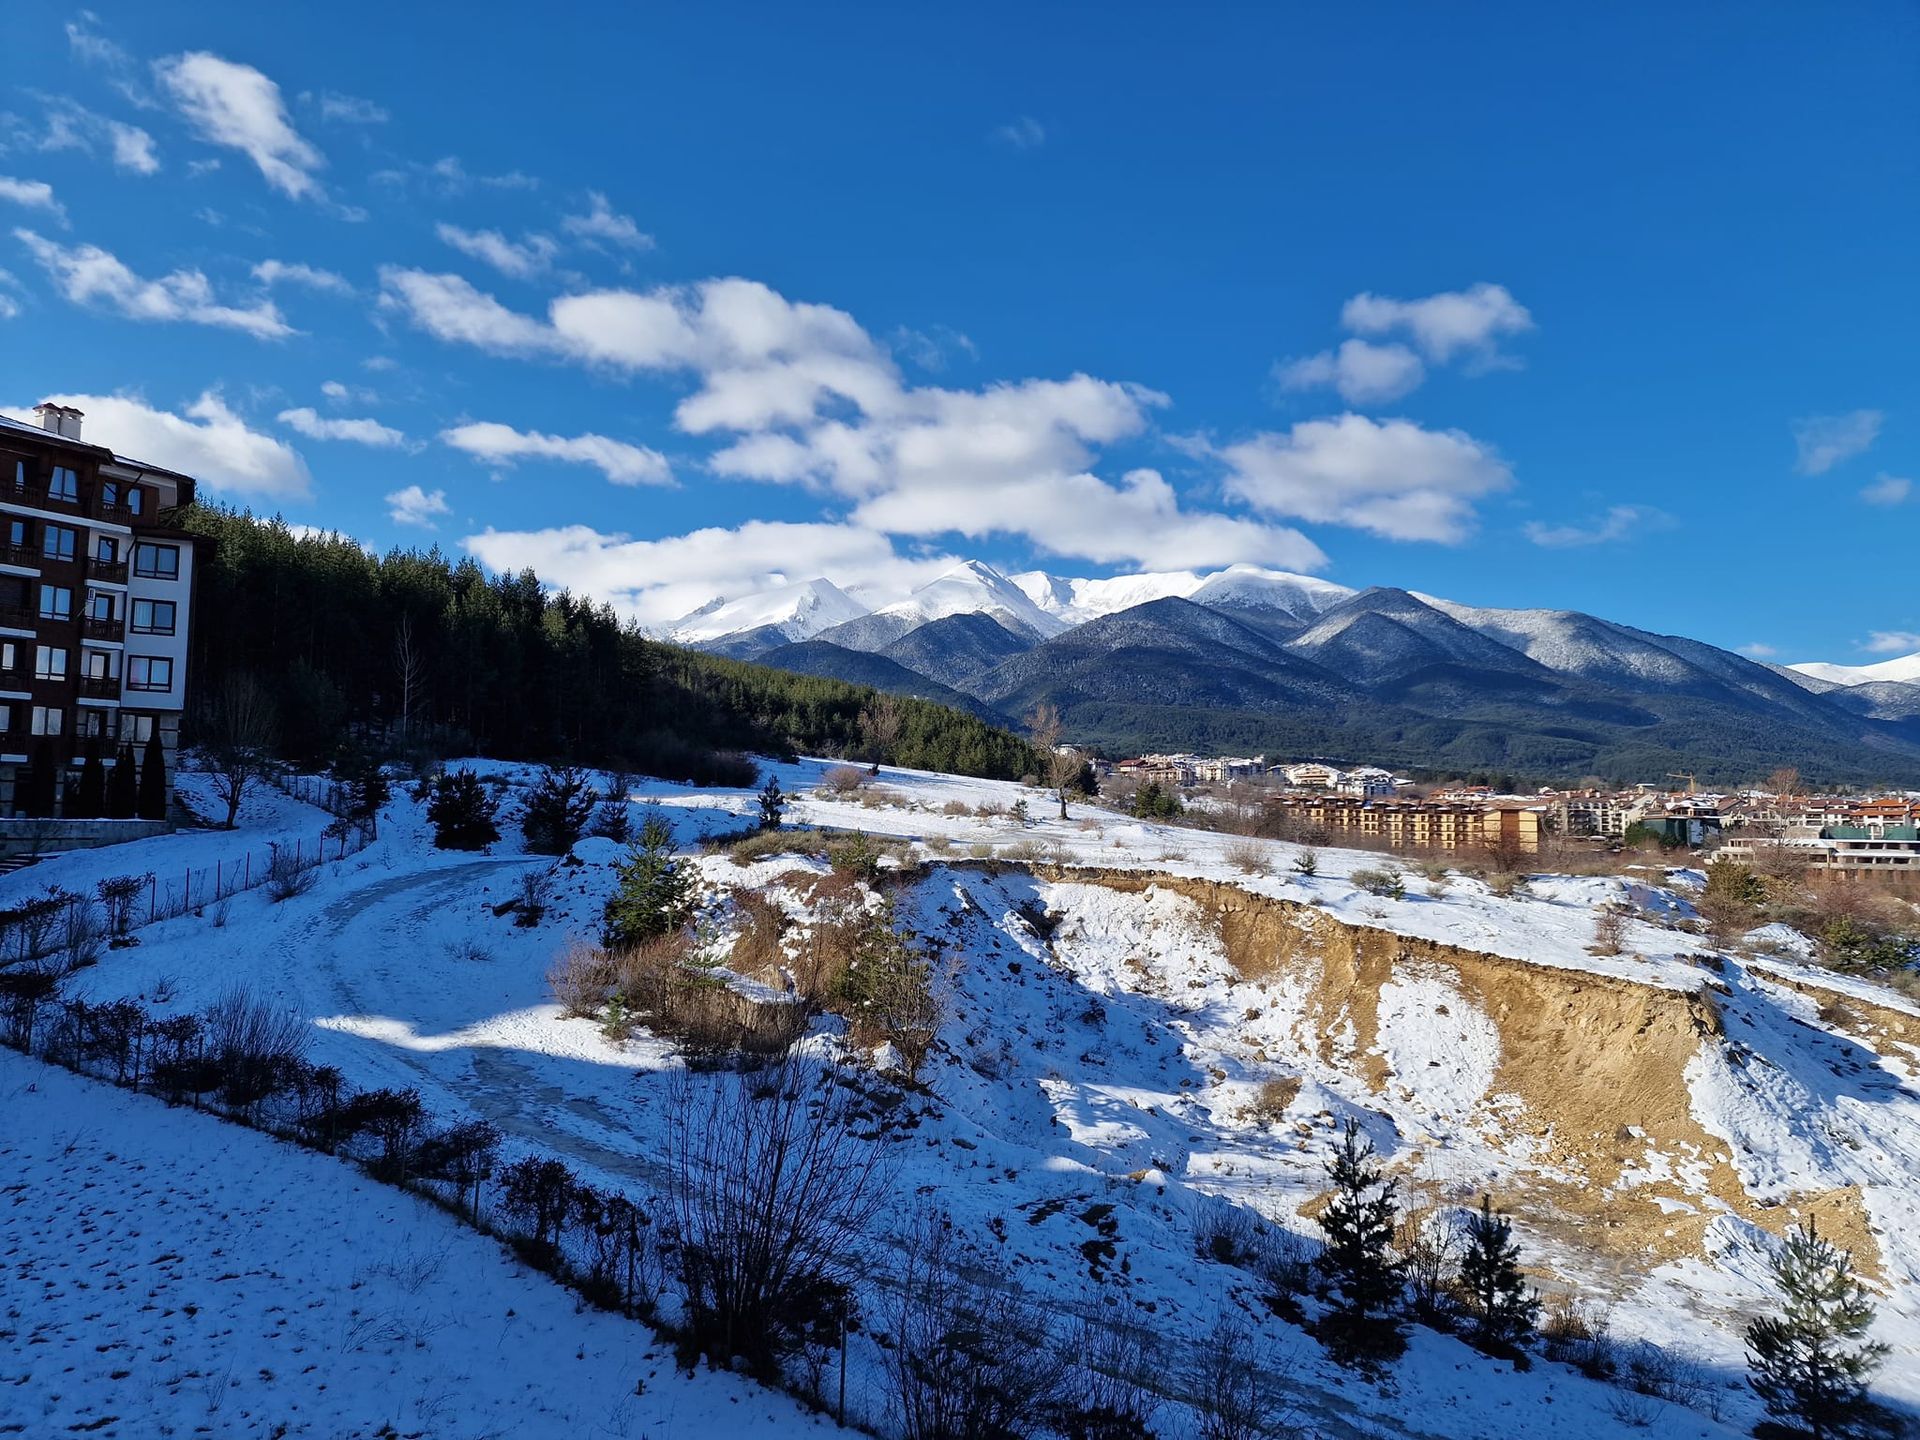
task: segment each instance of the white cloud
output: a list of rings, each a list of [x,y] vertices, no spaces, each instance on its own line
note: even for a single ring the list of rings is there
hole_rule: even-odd
[[[1661,511],[1649,507],[1627,504],[1609,507],[1603,515],[1587,525],[1549,525],[1539,522],[1528,522],[1524,533],[1537,545],[1550,548],[1581,547],[1609,543],[1672,527],[1672,518]]]
[[[1425,378],[1425,367],[1419,356],[1402,343],[1376,344],[1350,337],[1336,349],[1276,365],[1274,376],[1283,389],[1298,390],[1331,386],[1350,404],[1364,404],[1396,400],[1418,387]]]
[[[591,190],[588,194],[588,211],[584,214],[567,215],[560,221],[563,232],[585,241],[598,241],[629,249],[648,250],[654,247],[655,241],[651,235],[641,231],[631,217],[613,211],[607,195]]]
[[[1303,520],[1354,527],[1393,539],[1459,543],[1472,530],[1474,500],[1511,484],[1511,470],[1488,445],[1459,430],[1432,431],[1404,419],[1377,421],[1349,412],[1339,417],[1302,422],[1283,433],[1263,433],[1218,451],[1229,468],[1226,490],[1264,512]]]
[[[952,354],[961,354],[970,359],[978,359],[978,348],[969,336],[951,327],[936,325],[922,331],[902,325],[896,328],[890,337],[893,350],[923,370],[933,373],[944,372]]]
[[[1920,651],[1920,633],[1896,631],[1874,631],[1859,647],[1871,653],[1886,654],[1901,654]]]
[[[1738,647],[1739,653],[1757,660],[1765,660],[1777,656],[1779,652],[1776,646],[1761,642],[1751,642]]]
[[[389,506],[389,517],[396,523],[431,529],[436,527],[436,519],[450,514],[450,509],[443,490],[425,491],[419,484],[412,484],[383,497]]]
[[[26,180],[0,175],[0,202],[17,204],[23,207],[47,211],[64,222],[67,213],[56,197],[50,184],[46,182]]]
[[[300,455],[284,442],[249,428],[216,391],[207,391],[180,414],[154,408],[137,396],[66,394],[44,398],[85,411],[86,439],[111,447],[117,453],[188,474],[224,496],[299,499],[310,496],[310,475]],[[17,418],[31,414],[25,406],[8,410]]]
[[[160,165],[151,135],[138,127],[109,121],[109,140],[116,168],[142,175],[151,175],[158,172]]]
[[[1423,353],[1432,362],[1444,363],[1463,353],[1475,354],[1485,363],[1500,363],[1494,344],[1500,336],[1523,333],[1533,328],[1532,316],[1502,285],[1479,283],[1465,291],[1440,293],[1412,301],[1363,293],[1348,299],[1341,314],[1344,327],[1359,335],[1380,335],[1405,331]]]
[[[1913,480],[1883,473],[1872,483],[1862,489],[1860,493],[1862,499],[1868,503],[1879,506],[1894,506],[1902,504],[1909,499],[1913,491]]]
[[[382,106],[373,101],[350,95],[323,90],[317,97],[303,96],[303,100],[310,100],[316,105],[322,122],[358,125],[384,125],[390,118],[389,112]]]
[[[1045,143],[1048,133],[1045,126],[1031,116],[1023,115],[995,128],[991,133],[991,138],[997,142],[1018,150],[1029,150],[1039,148]]]
[[[666,458],[656,451],[591,433],[570,437],[520,431],[496,422],[473,422],[443,431],[440,438],[447,444],[474,457],[499,466],[509,466],[523,459],[544,459],[589,465],[601,470],[608,480],[621,485],[670,485],[674,480]]]
[[[353,294],[353,287],[345,278],[334,272],[302,263],[269,259],[252,266],[253,277],[268,287],[283,283],[304,287],[318,292],[348,295]]]
[[[446,198],[464,194],[476,186],[505,190],[533,190],[539,187],[538,179],[516,171],[493,175],[472,175],[458,157],[449,155],[431,163],[407,162],[404,168],[377,171],[368,178],[386,186],[404,188],[415,181],[430,192]]]
[[[1318,547],[1294,530],[1260,521],[1183,509],[1170,483],[1151,469],[1130,471],[1118,485],[1092,473],[1099,448],[1138,436],[1167,397],[1142,387],[1076,375],[1063,381],[1027,380],[967,390],[904,385],[890,354],[842,310],[791,301],[759,283],[733,277],[645,291],[598,291],[555,299],[544,320],[511,310],[458,277],[391,268],[383,272],[384,302],[430,334],[503,354],[551,357],[625,371],[694,372],[700,384],[676,406],[675,423],[686,434],[735,436],[708,461],[713,472],[733,478],[820,487],[851,502],[856,525],[905,536],[1020,534],[1051,553],[1112,562],[1183,566],[1251,561],[1308,568],[1326,563]],[[493,447],[517,434],[503,426],[484,432]]]
[[[625,614],[651,625],[665,624],[718,597],[735,597],[769,587],[828,575],[870,604],[887,603],[945,572],[957,562],[951,554],[901,557],[886,535],[860,526],[822,522],[802,523],[755,521],[731,528],[712,527],[665,539],[637,540],[576,525],[521,532],[486,531],[462,540],[465,549],[494,571],[510,573],[531,567],[548,582],[608,601]]]
[[[315,439],[345,441],[378,448],[401,448],[407,444],[405,433],[371,419],[359,419],[323,417],[310,407],[298,407],[279,412],[278,420],[304,436]]]
[[[65,27],[73,57],[85,64],[100,68],[107,73],[110,83],[126,98],[140,108],[148,109],[157,108],[157,104],[141,83],[139,69],[133,56],[123,47],[98,31],[99,19],[93,12],[84,10]]]
[[[1797,453],[1796,468],[1799,473],[1810,476],[1825,473],[1839,463],[1867,450],[1877,439],[1884,421],[1884,414],[1878,410],[1861,409],[1840,415],[1812,416],[1793,421],[1792,428]]]
[[[261,338],[281,338],[295,333],[272,302],[263,300],[252,306],[240,307],[218,303],[206,275],[197,270],[180,269],[153,280],[140,277],[111,253],[91,244],[65,248],[29,230],[17,229],[13,233],[31,251],[69,303],[105,308],[130,319],[152,322],[183,322],[237,330]]]
[[[156,62],[155,74],[182,114],[208,142],[237,150],[253,161],[270,186],[293,199],[320,199],[325,193],[316,173],[326,165],[324,155],[294,128],[277,85],[260,70],[199,50]]]
[[[47,106],[44,132],[37,134],[23,127],[16,129],[14,138],[21,146],[51,153],[75,151],[92,156],[103,146],[117,169],[140,175],[152,175],[161,169],[153,137],[140,127],[100,115],[65,97],[43,97]]]
[[[532,233],[520,242],[512,242],[496,230],[472,231],[444,222],[437,225],[437,235],[441,241],[511,277],[528,278],[548,270],[559,247],[547,236]]]

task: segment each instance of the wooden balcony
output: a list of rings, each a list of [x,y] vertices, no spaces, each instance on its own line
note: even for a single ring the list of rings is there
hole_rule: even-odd
[[[94,557],[87,557],[85,571],[88,579],[119,585],[126,585],[128,578],[128,565],[126,561],[109,561]]]
[[[79,693],[82,699],[119,701],[121,697],[121,684],[118,676],[104,676],[82,675],[79,682]]]
[[[115,643],[122,643],[124,636],[124,622],[122,618],[104,619],[92,616],[82,618],[82,635],[85,640],[105,641]]]
[[[0,605],[0,626],[33,631],[38,623],[34,611],[25,606],[11,605]]]
[[[41,558],[40,551],[34,547],[10,544],[0,544],[0,563],[36,570],[40,568]]]

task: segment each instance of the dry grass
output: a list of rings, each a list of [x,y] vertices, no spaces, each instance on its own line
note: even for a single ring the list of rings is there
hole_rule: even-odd
[[[567,1015],[583,1019],[596,1015],[612,993],[618,978],[613,958],[604,948],[579,939],[568,942],[550,965],[547,974],[550,990]]]
[[[1271,857],[1267,845],[1256,839],[1240,838],[1229,842],[1222,850],[1223,858],[1239,872],[1249,875],[1265,875],[1271,872]]]

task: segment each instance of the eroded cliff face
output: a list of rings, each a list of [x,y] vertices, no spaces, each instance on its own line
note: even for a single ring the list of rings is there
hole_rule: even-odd
[[[1487,1177],[1506,1205],[1532,1225],[1621,1268],[1623,1281],[1642,1263],[1705,1253],[1715,1217],[1731,1216],[1779,1234],[1807,1213],[1854,1252],[1864,1272],[1878,1274],[1878,1249],[1858,1187],[1844,1185],[1761,1199],[1744,1186],[1729,1140],[1703,1126],[1694,1092],[1706,1066],[1724,1071],[1771,1063],[1728,1037],[1722,1008],[1731,993],[1714,960],[1703,960],[1697,987],[1680,989],[1509,958],[1345,922],[1309,904],[1259,895],[1225,882],[1123,871],[1073,872],[1067,880],[1123,893],[1168,892],[1188,898],[1216,932],[1232,970],[1251,985],[1278,982],[1302,998],[1291,1029],[1294,1046],[1362,1081],[1374,1095],[1413,1094],[1442,1077],[1397,1072],[1383,1017],[1383,996],[1404,1008],[1409,981],[1441,1015],[1454,1004],[1471,1007],[1497,1034],[1497,1051],[1477,1121],[1516,1161],[1511,1177]],[[1920,1037],[1912,1018],[1849,1000],[1845,1012],[1862,1038]],[[1422,1135],[1402,1131],[1412,1147],[1396,1164],[1411,1180],[1428,1159]],[[1284,1069],[1289,1056],[1269,1043],[1255,1053]],[[1444,1054],[1422,1062],[1439,1073],[1450,1067]]]

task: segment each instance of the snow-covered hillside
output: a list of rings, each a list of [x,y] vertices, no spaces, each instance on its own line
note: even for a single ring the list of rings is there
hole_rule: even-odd
[[[670,1434],[733,1437],[839,1432],[788,1399],[727,1375],[680,1375],[670,1350],[639,1325],[580,1306],[572,1295],[516,1262],[499,1243],[462,1228],[425,1201],[359,1177],[348,1165],[0,1050],[0,1170],[6,1190],[0,1225],[6,1308],[0,1319],[0,1435],[127,1437],[457,1437],[508,1434],[542,1440],[585,1435],[631,1440]]]
[[[1687,930],[1685,888],[1607,878],[1539,877],[1516,899],[1458,873],[1436,884],[1410,874],[1401,899],[1357,884],[1382,856],[1325,850],[1314,875],[1296,873],[1291,846],[1141,822],[1080,805],[1062,822],[1043,795],[1017,786],[888,769],[857,795],[823,792],[824,761],[770,767],[795,799],[788,821],[895,837],[928,866],[891,889],[898,916],[933,947],[951,988],[950,1013],[903,1113],[912,1123],[887,1227],[924,1203],[948,1212],[978,1257],[1060,1316],[1128,1316],[1153,1330],[1175,1398],[1186,1362],[1222,1312],[1245,1316],[1288,1378],[1303,1429],[1328,1436],[1618,1435],[1623,1392],[1550,1362],[1522,1374],[1425,1330],[1385,1387],[1357,1382],[1263,1304],[1261,1283],[1241,1268],[1195,1257],[1195,1231],[1238,1209],[1306,1242],[1330,1134],[1357,1118],[1420,1205],[1472,1204],[1484,1190],[1512,1209],[1536,1281],[1610,1304],[1616,1337],[1690,1356],[1690,1407],[1644,1401],[1660,1435],[1732,1437],[1753,1421],[1737,1327],[1763,1304],[1769,1238],[1804,1213],[1854,1248],[1880,1293],[1887,1399],[1920,1408],[1920,1007],[1793,962],[1714,956]],[[552,1003],[545,972],[567,936],[593,934],[623,851],[589,839],[562,863],[520,853],[512,799],[529,777],[524,768],[477,762],[509,795],[504,841],[489,856],[435,852],[417,804],[396,798],[374,846],[329,867],[310,893],[276,904],[262,891],[143,929],[138,947],[109,951],[75,986],[98,1000],[130,995],[161,1014],[199,1008],[238,980],[313,1021],[314,1055],[361,1085],[417,1088],[435,1116],[491,1120],[515,1154],[556,1154],[596,1184],[654,1194],[662,1181],[671,1046],[642,1030],[620,1044]],[[51,1117],[34,1132],[58,1139],[68,1180],[50,1172],[48,1139],[27,1147],[37,1187],[123,1188],[129,1114],[156,1116],[155,1145],[189,1132],[251,1174],[267,1141],[102,1090],[100,1123]],[[249,808],[243,833],[196,832],[63,859],[0,879],[0,904],[93,875],[169,869],[299,831],[313,813],[269,792]],[[740,865],[718,852],[698,858],[714,958],[728,962],[736,890],[757,890],[787,915],[796,944],[820,921],[824,860],[778,853]],[[644,783],[630,803],[670,817],[682,845],[739,828],[754,795]],[[663,1371],[628,1415],[680,1403],[688,1434],[736,1391],[694,1387]],[[210,1328],[258,1329],[257,1291],[209,1279],[194,1302]],[[850,1413],[884,1421],[879,1355],[865,1339],[853,1349]],[[143,1241],[165,1252],[211,1243],[186,1208],[152,1207]],[[548,875],[548,917],[527,929],[499,911],[528,875]],[[1590,954],[1596,905],[1633,907],[1621,954]],[[303,1297],[311,1273],[227,1240],[233,1270],[274,1269]],[[312,1390],[295,1367],[262,1360],[280,1400]],[[52,1264],[15,1205],[4,1244]],[[788,1433],[787,1410],[762,1397],[755,1433]],[[250,1352],[241,1363],[254,1413],[272,1414]],[[128,1425],[178,1397],[129,1391]],[[223,1166],[180,1181],[194,1194],[236,1183]],[[1176,1397],[1157,1427],[1169,1437],[1192,1433]],[[422,1359],[386,1392],[400,1411]],[[824,1016],[808,1045],[831,1046],[840,1024]],[[57,1384],[50,1366],[33,1382],[36,1407]],[[604,1392],[582,1389],[569,1416],[583,1417]],[[532,1309],[477,1298],[473,1313]],[[582,1328],[589,1355],[612,1343]]]
[[[1806,662],[1789,665],[1790,670],[1839,685],[1848,687],[1875,682],[1920,683],[1920,651],[1912,654],[1866,665],[1847,665],[1819,662]]]
[[[683,617],[667,629],[666,638],[693,646],[735,634],[771,628],[786,641],[802,641],[829,627],[865,614],[868,608],[825,579],[816,579],[743,596],[732,601],[711,604]]]

